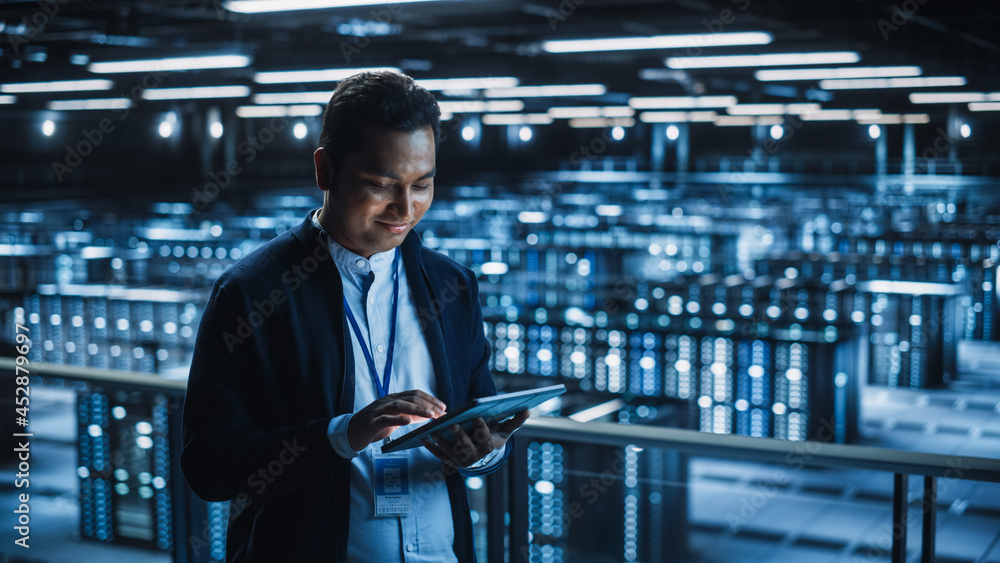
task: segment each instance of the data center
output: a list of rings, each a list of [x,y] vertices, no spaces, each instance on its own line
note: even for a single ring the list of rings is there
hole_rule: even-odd
[[[1000,6],[921,1],[633,0],[409,0],[400,2],[272,0],[37,0],[0,3],[0,224],[0,372],[4,377],[0,560],[7,562],[227,562],[227,532],[245,507],[196,495],[181,466],[185,398],[202,322],[217,280],[270,242],[296,229],[325,203],[314,162],[327,105],[338,84],[361,71],[402,73],[433,95],[441,111],[432,203],[414,229],[424,246],[468,269],[476,283],[488,369],[501,394],[562,383],[567,392],[532,409],[499,470],[464,477],[476,559],[485,562],[894,562],[1000,563],[1000,62]],[[243,321],[248,335],[274,321],[277,303],[258,303]],[[294,274],[304,280],[335,265],[316,260]],[[265,465],[268,484],[288,468]],[[291,339],[308,342],[308,323]],[[398,560],[414,560],[410,543]]]

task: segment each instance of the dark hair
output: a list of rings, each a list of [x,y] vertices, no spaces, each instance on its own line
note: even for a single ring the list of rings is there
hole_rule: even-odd
[[[364,126],[375,124],[407,132],[415,131],[428,126],[432,129],[436,151],[439,143],[440,131],[440,110],[436,100],[427,90],[416,84],[411,77],[392,71],[362,72],[341,80],[336,87],[325,111],[319,145],[326,150],[335,166],[359,147]]]

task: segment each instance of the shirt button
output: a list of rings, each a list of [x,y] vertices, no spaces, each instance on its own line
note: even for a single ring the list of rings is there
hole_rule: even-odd
[[[378,352],[381,353],[384,351],[384,346],[380,344],[376,348]]]
[[[410,543],[406,545],[406,551],[411,552],[415,549],[415,546],[411,543]]]
[[[365,264],[365,263],[363,260],[359,259],[356,263],[359,268],[363,268]]]
[[[375,303],[375,299],[373,296],[369,298],[369,302],[370,304],[374,304]]]

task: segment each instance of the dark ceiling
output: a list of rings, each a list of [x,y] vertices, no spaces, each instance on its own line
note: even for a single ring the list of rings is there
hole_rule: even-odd
[[[963,76],[967,85],[930,91],[1000,92],[1000,4],[989,2],[818,0],[540,0],[436,1],[256,14],[232,13],[226,1],[88,1],[0,2],[0,84],[102,78],[115,82],[109,91],[18,94],[13,104],[0,105],[0,120],[7,134],[0,138],[0,189],[54,197],[69,185],[79,190],[158,181],[163,189],[196,183],[234,157],[231,130],[244,138],[258,128],[253,119],[235,120],[234,108],[252,103],[252,98],[144,101],[132,110],[135,119],[113,121],[118,128],[71,177],[57,172],[109,111],[51,111],[47,105],[54,100],[124,96],[142,83],[143,74],[94,74],[84,63],[239,52],[252,58],[247,68],[170,72],[158,87],[245,85],[253,94],[298,91],[331,92],[335,83],[257,84],[255,72],[386,66],[399,68],[416,78],[516,77],[522,85],[600,83],[608,90],[601,97],[523,98],[526,112],[544,112],[555,106],[625,105],[631,96],[733,95],[742,103],[821,102],[824,109],[879,108],[883,113],[928,114],[931,121],[916,130],[917,153],[933,144],[940,128],[969,113],[966,104],[912,104],[907,95],[917,89],[820,90],[817,81],[761,82],[754,77],[755,68],[669,70],[664,58],[696,54],[681,48],[554,54],[540,48],[543,40],[758,31],[774,36],[769,45],[705,48],[703,55],[855,51],[862,57],[856,66],[919,65],[923,76]],[[486,144],[474,163],[460,146],[450,145],[455,161],[467,160],[470,167],[540,168],[565,157],[580,143],[562,121],[537,134],[539,149],[556,144],[544,135],[563,135],[550,152],[511,153],[509,162],[488,158],[505,147],[501,132]],[[870,141],[856,124],[819,123],[804,130],[782,156],[797,158],[801,149],[848,159],[873,154]],[[744,156],[751,134],[705,123],[692,136],[692,159],[700,154]],[[977,135],[962,145],[960,156],[983,163],[994,158],[1000,111],[975,114]],[[275,171],[276,178],[308,179],[311,162],[301,144],[281,142],[268,151],[267,164],[280,167],[279,154],[295,161],[290,173]],[[155,138],[155,123],[167,110],[177,112],[191,124],[180,141]],[[228,149],[220,149],[203,133],[206,116],[218,110],[226,124]],[[621,154],[648,155],[649,130],[639,126],[619,150]],[[902,127],[891,132],[889,154],[893,159],[902,152]],[[54,137],[39,136],[41,119],[54,119],[60,126]],[[977,170],[996,175],[983,164]]]
[[[249,15],[226,11],[224,2],[116,1],[74,2],[52,0],[39,2],[5,2],[0,7],[7,35],[0,56],[3,83],[96,77],[83,66],[71,64],[72,55],[87,55],[91,61],[152,58],[233,50],[253,56],[250,68],[192,72],[170,79],[172,86],[245,83],[257,92],[288,91],[288,86],[255,85],[252,80],[254,71],[385,65],[399,67],[416,77],[516,76],[522,85],[598,82],[608,87],[605,103],[621,103],[632,95],[736,94],[741,103],[805,100],[810,82],[788,83],[791,88],[775,89],[753,79],[753,69],[704,69],[666,73],[658,80],[641,80],[640,69],[664,69],[663,57],[684,54],[683,50],[650,50],[564,54],[544,53],[539,46],[544,39],[657,35],[722,31],[768,31],[775,39],[769,46],[706,48],[705,54],[832,51],[845,50],[861,52],[860,66],[920,65],[924,76],[966,76],[966,91],[1000,91],[1000,58],[997,29],[1000,19],[1000,6],[993,2],[961,3],[932,0],[879,1],[823,0],[783,1],[778,0],[680,1],[619,0],[449,1],[271,13]],[[909,105],[906,89],[839,92],[823,107],[878,107],[885,112],[943,110]],[[372,21],[387,23],[393,35],[361,37],[342,34],[354,28],[358,34]],[[27,109],[41,101],[27,94],[19,100]],[[303,89],[322,89],[323,84],[312,84]],[[81,97],[75,92],[54,97]]]

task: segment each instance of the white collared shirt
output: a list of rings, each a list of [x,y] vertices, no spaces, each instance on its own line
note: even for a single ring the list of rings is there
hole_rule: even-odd
[[[332,418],[328,429],[328,439],[338,455],[351,460],[350,515],[347,555],[349,561],[401,561],[416,563],[440,563],[457,561],[453,550],[454,528],[449,497],[440,460],[423,447],[406,450],[410,468],[411,511],[407,516],[374,517],[374,470],[372,456],[381,447],[381,442],[374,443],[357,452],[350,447],[347,434],[351,413]],[[373,358],[381,381],[388,351],[394,279],[392,269],[397,248],[365,258],[350,252],[327,235],[329,250],[341,274],[345,296]],[[401,255],[396,273],[399,278],[399,289],[395,347],[388,393],[419,389],[435,397],[436,382],[432,360],[415,310]],[[379,398],[361,347],[354,330],[349,330],[352,336],[355,377],[354,413]],[[471,467],[483,470],[502,460],[501,448]],[[389,438],[395,439],[416,428],[420,423],[397,428]],[[323,231],[315,211],[312,216],[313,224]]]

